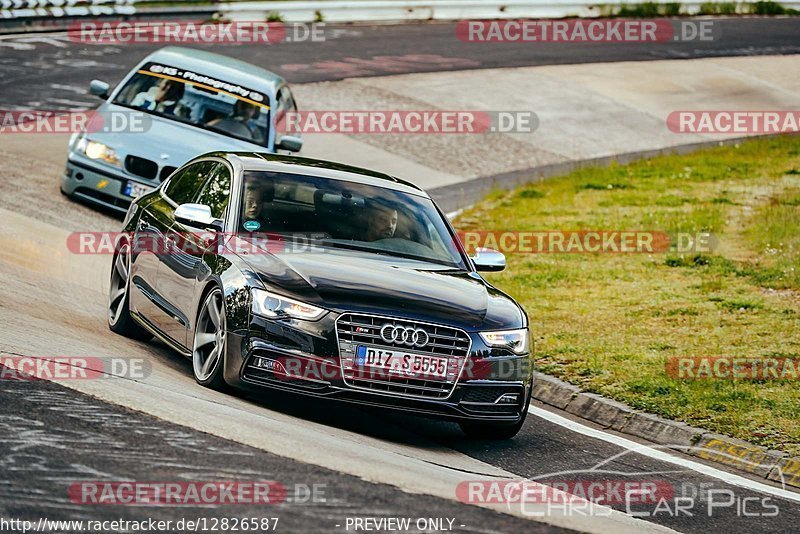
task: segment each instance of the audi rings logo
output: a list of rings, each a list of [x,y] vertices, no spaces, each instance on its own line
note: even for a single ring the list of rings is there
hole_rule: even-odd
[[[400,326],[389,324],[385,324],[380,331],[381,338],[387,343],[400,344],[408,346],[423,347],[427,345],[429,340],[429,335],[424,330],[417,328]]]

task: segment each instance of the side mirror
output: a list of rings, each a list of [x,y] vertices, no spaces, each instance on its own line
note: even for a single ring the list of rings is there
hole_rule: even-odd
[[[301,150],[303,143],[303,138],[296,136],[284,135],[276,145],[276,149],[280,149],[285,150],[292,152],[298,152]]]
[[[484,272],[493,272],[505,270],[506,265],[506,260],[504,254],[495,250],[484,248],[477,248],[474,256],[471,257],[477,271]]]
[[[222,231],[222,225],[220,221],[212,216],[211,208],[207,205],[189,203],[182,204],[175,210],[174,214],[175,220],[179,223],[194,227],[209,228],[218,231]]]
[[[98,80],[91,80],[89,89],[91,94],[99,97],[103,99],[108,98],[109,94],[110,87],[108,83]]]

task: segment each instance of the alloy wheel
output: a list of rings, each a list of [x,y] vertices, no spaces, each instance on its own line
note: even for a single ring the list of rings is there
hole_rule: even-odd
[[[124,311],[122,307],[126,305],[126,297],[128,290],[128,280],[130,268],[130,259],[129,248],[127,244],[123,244],[119,249],[112,268],[109,296],[109,302],[108,311],[110,324],[115,325]]]
[[[206,382],[213,376],[223,356],[225,347],[225,318],[222,292],[218,289],[214,289],[204,300],[198,319],[194,337],[193,354],[193,366],[196,379],[200,382]]]

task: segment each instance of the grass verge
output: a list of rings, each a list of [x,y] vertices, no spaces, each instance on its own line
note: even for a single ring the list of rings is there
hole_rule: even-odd
[[[644,230],[691,233],[712,232],[716,244],[711,252],[679,254],[508,254],[508,270],[486,278],[519,300],[529,313],[538,369],[586,389],[624,402],[634,407],[800,456],[800,380],[690,380],[673,378],[665,371],[670,357],[800,357],[800,135],[744,142],[736,146],[716,148],[682,156],[666,156],[622,166],[584,169],[556,179],[510,192],[498,192],[464,213],[455,221],[459,231],[622,230]]]

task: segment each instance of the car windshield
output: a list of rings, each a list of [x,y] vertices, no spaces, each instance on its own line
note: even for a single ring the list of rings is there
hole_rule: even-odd
[[[269,109],[263,94],[243,87],[191,71],[149,62],[135,73],[117,94],[113,103],[145,112],[260,145],[266,146],[269,132]]]
[[[247,171],[244,175],[239,230],[241,236],[269,234],[308,240],[319,246],[347,249],[394,256],[435,263],[463,270],[464,264],[455,240],[432,201],[424,197],[375,186],[340,180],[294,174],[262,171]]]

